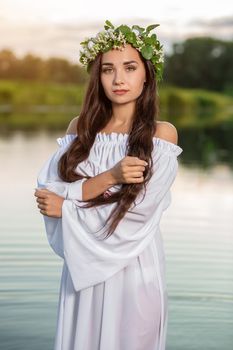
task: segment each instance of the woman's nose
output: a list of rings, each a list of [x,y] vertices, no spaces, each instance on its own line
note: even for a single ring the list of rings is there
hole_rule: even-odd
[[[114,82],[115,84],[119,84],[123,83],[124,79],[123,78],[122,72],[117,72],[115,73]]]

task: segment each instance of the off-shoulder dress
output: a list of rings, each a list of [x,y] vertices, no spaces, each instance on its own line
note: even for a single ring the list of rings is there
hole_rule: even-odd
[[[111,236],[105,240],[99,238],[106,229],[105,222],[116,203],[89,208],[81,208],[85,203],[82,199],[82,184],[86,178],[70,183],[63,182],[58,176],[57,167],[58,160],[78,134],[69,134],[56,139],[60,147],[45,163],[39,172],[37,180],[38,187],[44,187],[64,197],[61,219],[43,216],[48,241],[55,253],[63,259],[63,267],[61,279],[54,350],[165,350],[168,317],[165,257],[160,225],[162,213],[171,203],[171,186],[175,179],[178,167],[177,157],[183,152],[181,147],[160,138],[153,137],[153,175],[147,185],[146,192],[138,195],[136,202],[127,212]],[[77,166],[77,171],[86,176],[95,176],[109,169],[126,156],[128,134],[113,132],[109,134],[98,132],[88,158]],[[109,189],[113,192],[119,190],[122,185],[118,184]]]

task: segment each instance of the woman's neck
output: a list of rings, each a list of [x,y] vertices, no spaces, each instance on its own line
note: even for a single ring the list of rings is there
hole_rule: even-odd
[[[135,104],[129,103],[131,104],[113,104],[112,107],[112,116],[110,120],[104,129],[107,129],[113,131],[125,132],[129,132],[130,128],[131,129],[133,117],[135,112]]]

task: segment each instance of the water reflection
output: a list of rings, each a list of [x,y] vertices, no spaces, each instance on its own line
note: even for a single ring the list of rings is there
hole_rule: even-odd
[[[197,166],[207,168],[217,164],[222,163],[228,164],[232,169],[233,165],[233,137],[232,139],[233,131],[233,123],[228,122],[214,127],[194,128],[184,128],[179,129],[179,142],[181,146],[185,150],[182,155],[182,159],[183,163]]]
[[[186,126],[190,118],[189,116],[182,116],[182,118],[172,121],[177,128],[179,133],[179,145],[185,150],[182,155],[181,160],[182,164],[189,166],[194,165],[205,169],[216,165],[222,163],[229,165],[232,169],[233,165],[233,137],[233,119],[231,118],[222,121],[221,123],[212,125],[209,121],[207,126],[200,121],[200,126],[196,123],[190,127]],[[59,112],[49,113],[26,113],[18,114],[10,113],[0,114],[0,137],[5,138],[14,137],[15,133],[21,130],[29,138],[33,138],[40,131],[44,133],[48,133],[51,138],[51,133],[63,133],[70,121],[72,113],[65,110],[63,114],[60,107]],[[79,114],[80,110],[80,106],[76,108],[76,113],[74,106],[70,106],[74,109],[74,116]],[[187,121],[185,125],[185,120]]]

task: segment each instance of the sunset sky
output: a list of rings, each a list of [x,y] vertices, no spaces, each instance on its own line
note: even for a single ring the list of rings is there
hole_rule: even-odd
[[[228,0],[223,0],[216,2],[210,0],[194,1],[175,0],[171,1],[164,0],[157,4],[155,0],[146,0],[142,2],[127,0],[120,0],[112,2],[108,0],[92,1],[68,0],[64,1],[54,0],[42,0],[38,1],[26,0],[8,0],[4,2],[0,0],[0,49],[7,48],[12,49],[19,57],[29,52],[45,57],[54,56],[67,57],[70,61],[77,62],[80,47],[78,43],[86,37],[95,35],[98,31],[102,30],[105,19],[109,19],[114,25],[126,24],[130,25],[137,24],[143,26],[156,23],[161,24],[156,30],[159,39],[164,46],[164,50],[168,52],[174,42],[179,42],[189,37],[206,35],[227,40],[233,40],[233,7]]]

